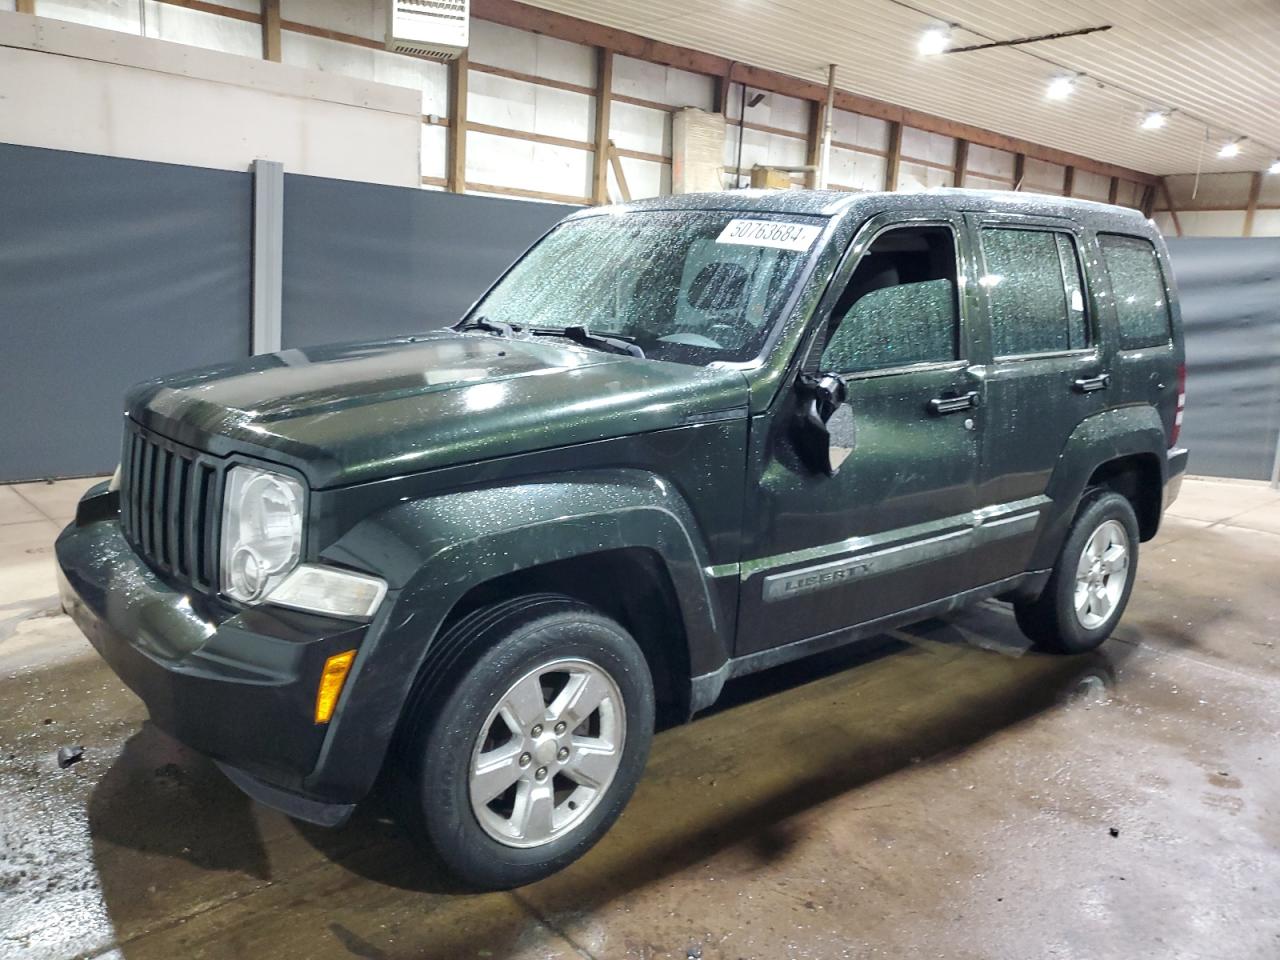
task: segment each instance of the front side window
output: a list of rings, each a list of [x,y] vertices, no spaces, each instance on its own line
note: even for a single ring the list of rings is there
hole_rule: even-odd
[[[822,218],[783,218],[712,211],[658,211],[588,217],[563,223],[533,248],[479,303],[471,315],[529,330],[584,326],[593,334],[613,334],[635,341],[648,357],[698,364],[719,360],[742,361],[757,355],[775,325],[826,223]]]
[[[1146,239],[1117,235],[1100,235],[1099,240],[1114,295],[1115,307],[1119,323],[1121,349],[1133,349],[1170,343],[1170,316],[1164,283],[1154,247]]]
[[[954,237],[949,227],[940,226],[891,228],[877,237],[863,255],[832,313],[833,331],[824,350],[820,366],[823,370],[842,374],[864,372],[955,360],[958,356],[957,264]]]
[[[997,358],[1083,349],[1088,346],[1088,331],[1080,269],[1073,236],[1059,231],[1013,228],[985,228],[981,231],[985,273],[979,280],[988,300],[994,354]]]

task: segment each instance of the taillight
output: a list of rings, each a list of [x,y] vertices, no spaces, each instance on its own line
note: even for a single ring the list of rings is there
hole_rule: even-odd
[[[1170,448],[1175,447],[1178,441],[1183,420],[1186,401],[1186,364],[1180,364],[1177,371],[1177,399],[1175,416],[1169,444]]]

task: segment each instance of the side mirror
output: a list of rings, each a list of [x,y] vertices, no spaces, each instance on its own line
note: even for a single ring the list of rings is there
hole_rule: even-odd
[[[843,380],[832,374],[806,375],[801,376],[797,382],[799,404],[794,434],[795,446],[803,462],[812,470],[834,477],[853,449],[856,440],[852,411],[846,403],[847,388]]]

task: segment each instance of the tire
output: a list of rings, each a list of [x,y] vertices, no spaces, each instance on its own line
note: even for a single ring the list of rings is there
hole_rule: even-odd
[[[508,889],[544,878],[579,858],[604,835],[629,801],[645,765],[654,727],[654,692],[648,665],[638,645],[623,626],[585,605],[561,596],[535,595],[499,604],[466,616],[439,642],[453,664],[423,691],[402,738],[401,762],[392,786],[406,826],[467,887],[486,890]]]
[[[1096,649],[1109,636],[1122,615],[1132,590],[1138,561],[1139,530],[1133,507],[1125,497],[1111,491],[1099,491],[1086,495],[1045,588],[1038,599],[1015,604],[1015,616],[1022,631],[1039,648],[1056,653],[1075,654]],[[1087,548],[1096,561],[1099,547],[1112,559],[1099,565],[1084,557]],[[1123,560],[1123,569],[1113,568]],[[1078,602],[1083,598],[1083,608],[1078,610]]]

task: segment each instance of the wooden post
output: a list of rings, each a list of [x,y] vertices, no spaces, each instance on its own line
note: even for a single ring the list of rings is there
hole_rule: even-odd
[[[825,103],[820,101],[810,101],[810,106],[808,130],[806,141],[806,165],[813,168],[806,173],[806,184],[810,189],[818,188],[818,174],[817,167],[820,161],[824,125]]]
[[[16,12],[32,15],[35,15],[35,4],[36,0],[17,0],[16,5]]]
[[[1108,199],[1108,203],[1112,204],[1116,204],[1118,199],[1119,181],[1119,177],[1111,176],[1110,181]]]
[[[1153,216],[1156,193],[1156,187],[1152,184],[1147,184],[1143,189],[1140,204],[1140,209],[1145,217],[1150,218]]]
[[[609,159],[618,185],[620,196],[624,202],[631,202],[631,196],[623,167],[615,146],[611,140],[607,144]]]
[[[727,118],[728,100],[730,87],[732,82],[733,64],[730,65],[726,73],[714,77],[714,110]]]
[[[967,171],[967,165],[969,141],[963,138],[956,138],[953,178],[953,187],[963,187]]]
[[[1071,165],[1067,165],[1064,169],[1063,186],[1063,197],[1071,197],[1074,186],[1075,167]]]
[[[1177,237],[1182,237],[1183,234],[1178,215],[1173,203],[1170,192],[1168,188],[1166,177],[1161,177],[1159,181],[1159,188],[1164,198],[1165,203],[1169,213],[1170,213]]]
[[[468,57],[465,52],[449,63],[449,123],[447,147],[447,164],[446,177],[448,190],[459,193],[465,192],[465,159],[467,124],[466,120]]]
[[[281,27],[280,0],[262,0],[260,5],[263,59],[275,62],[281,62]]]
[[[1013,191],[1020,191],[1025,174],[1025,154],[1021,153],[1015,155]]]
[[[902,123],[894,121],[890,125],[888,151],[887,150],[884,183],[884,190],[889,191],[896,191],[897,185],[900,159],[901,155],[902,131]]]
[[[613,52],[605,47],[597,47],[597,68],[595,102],[595,117],[592,202],[598,205],[609,204],[608,178],[609,160],[608,156],[613,64]]]
[[[1263,174],[1255,171],[1252,176],[1242,236],[1247,237],[1252,236],[1255,217],[1261,191]]]

